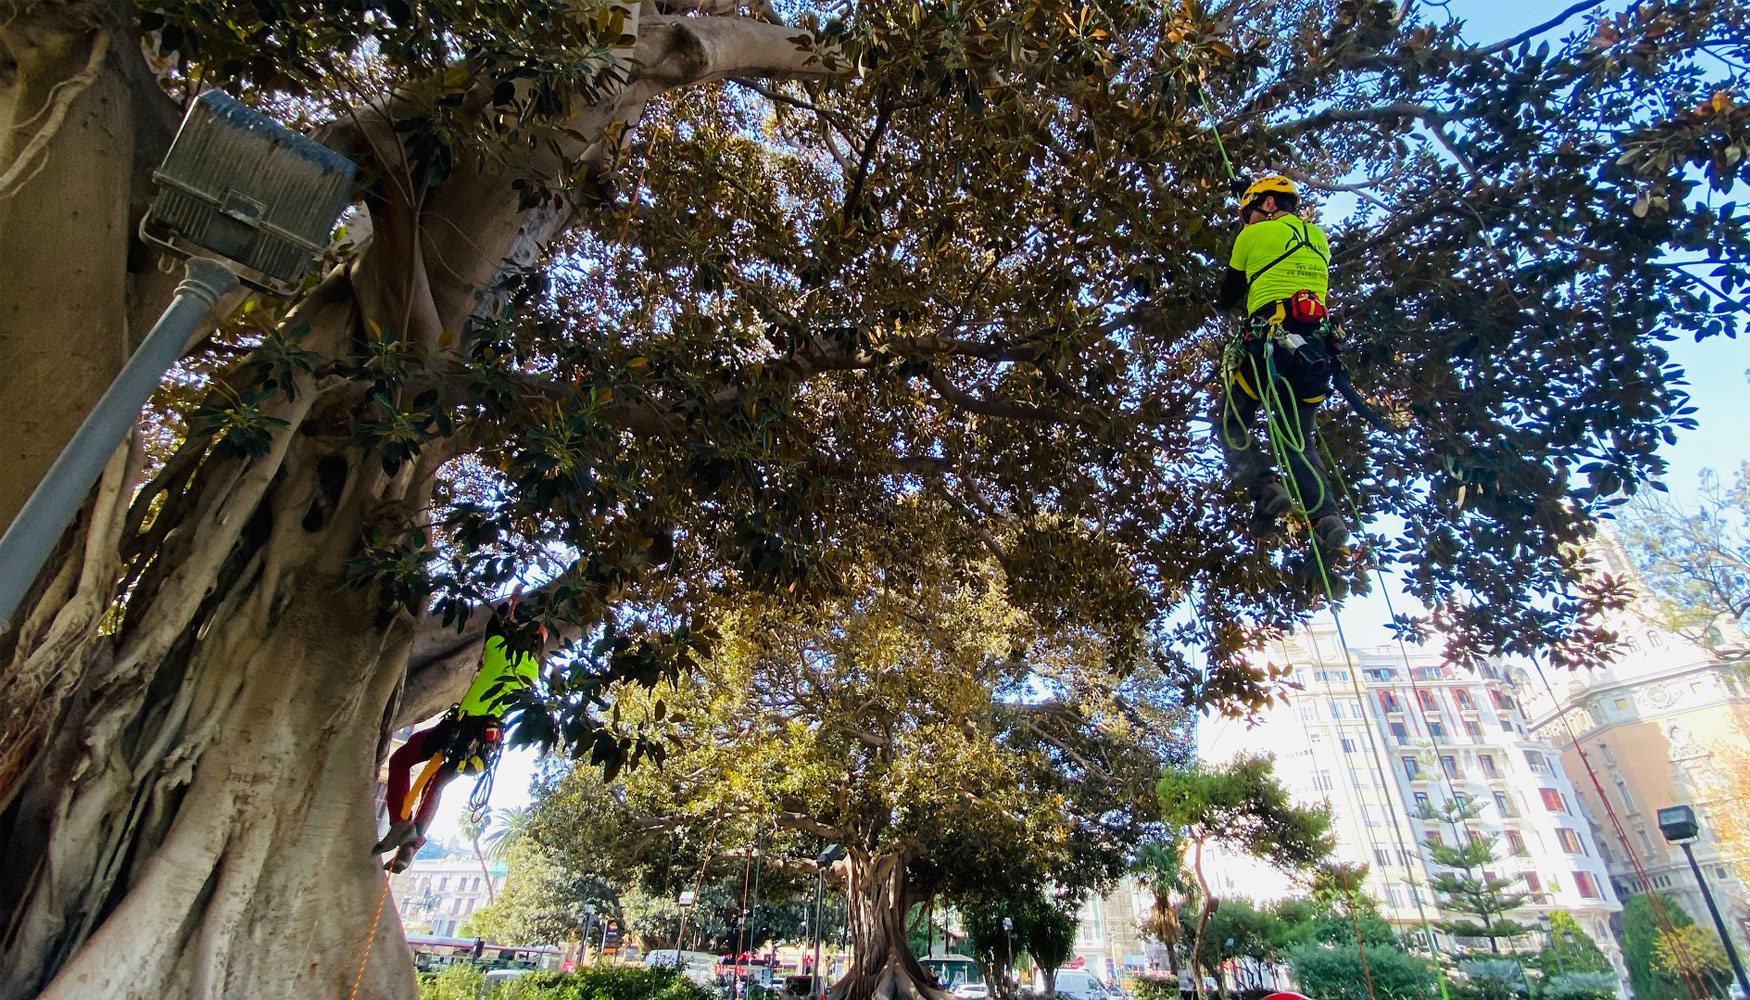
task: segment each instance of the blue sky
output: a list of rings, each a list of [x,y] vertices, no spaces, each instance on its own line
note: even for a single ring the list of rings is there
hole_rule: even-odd
[[[1693,496],[1700,472],[1707,467],[1725,472],[1750,459],[1750,382],[1746,375],[1750,354],[1740,341],[1715,337],[1699,344],[1686,339],[1667,345],[1673,359],[1687,370],[1693,404],[1697,407],[1698,429],[1680,434],[1677,444],[1664,452],[1672,467],[1666,485],[1681,500]],[[1568,4],[1549,0],[1454,0],[1445,8],[1467,23],[1466,36],[1475,41],[1498,41],[1551,18]],[[1343,613],[1343,626],[1351,645],[1367,647],[1390,639],[1384,600],[1377,594],[1350,603]],[[492,804],[495,809],[526,805],[535,761],[532,753],[517,752],[504,755],[494,784]],[[432,830],[437,839],[452,839],[467,798],[466,786],[460,782],[449,790]],[[1399,613],[1421,610],[1406,598],[1394,593],[1393,600]]]

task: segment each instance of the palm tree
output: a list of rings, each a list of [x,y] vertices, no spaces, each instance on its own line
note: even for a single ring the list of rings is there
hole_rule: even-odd
[[[512,848],[526,836],[530,825],[531,811],[526,805],[497,811],[496,823],[485,839],[488,846],[488,857],[495,861],[506,861]]]
[[[465,813],[458,823],[458,830],[464,838],[468,839],[480,864],[485,880],[489,903],[496,902],[492,876],[487,865],[487,859],[480,846],[481,835],[485,833],[492,810],[486,810],[483,814]]]
[[[1139,850],[1133,869],[1138,880],[1153,893],[1153,904],[1150,911],[1139,924],[1139,929],[1165,946],[1170,970],[1174,976],[1178,976],[1177,947],[1183,933],[1173,895],[1184,890],[1181,847],[1176,841],[1157,841],[1145,844]]]

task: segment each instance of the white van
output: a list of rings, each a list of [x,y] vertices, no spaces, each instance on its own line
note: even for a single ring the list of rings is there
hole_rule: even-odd
[[[1107,1000],[1111,993],[1104,984],[1092,974],[1084,969],[1061,969],[1056,973],[1055,986],[1057,995],[1082,1000]],[[1044,976],[1041,974],[1037,976],[1035,986],[1038,991],[1043,992],[1045,988]]]
[[[699,985],[707,988],[716,985],[718,978],[716,969],[719,957],[714,954],[692,951],[677,951],[673,949],[657,949],[648,953],[644,960],[646,968],[678,968],[685,977]]]

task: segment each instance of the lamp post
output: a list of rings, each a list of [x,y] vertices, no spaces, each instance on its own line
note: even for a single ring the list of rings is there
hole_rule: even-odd
[[[681,970],[682,966],[680,955],[689,910],[696,903],[696,893],[691,890],[685,890],[680,893],[677,899],[677,905],[681,911],[681,918],[674,947],[675,953],[676,968]]]
[[[820,971],[823,929],[824,874],[828,867],[843,856],[843,849],[841,845],[831,844],[817,857],[817,889],[814,916],[814,944],[813,963],[810,980],[811,988],[810,994],[811,1000],[819,1000],[822,993],[821,987],[823,978]]]
[[[143,239],[187,259],[185,276],[164,312],[74,434],[0,538],[0,631],[4,633],[57,543],[202,318],[240,283],[287,297],[294,294],[311,260],[326,248],[333,225],[349,199],[355,164],[215,89],[199,96],[191,107],[160,169],[153,174],[160,190],[140,228]]]
[[[1692,808],[1686,805],[1658,809],[1656,816],[1659,827],[1666,840],[1681,847],[1691,868],[1741,989],[1746,997],[1750,997],[1750,982],[1713,896],[1693,853],[1692,845],[1699,835],[1699,827]]]

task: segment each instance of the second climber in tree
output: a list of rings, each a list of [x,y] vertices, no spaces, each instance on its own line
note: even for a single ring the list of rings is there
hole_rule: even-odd
[[[485,773],[492,767],[504,736],[503,717],[520,693],[534,688],[540,663],[534,655],[512,652],[506,640],[505,617],[515,614],[516,597],[499,613],[495,613],[488,626],[477,675],[462,699],[431,727],[416,732],[389,757],[386,799],[391,821],[388,831],[373,848],[371,853],[397,852],[386,867],[393,872],[405,871],[423,844],[444,786],[461,773]],[[413,769],[423,761],[428,763],[415,783],[410,781]],[[537,632],[545,641],[545,628]]]
[[[1342,552],[1350,535],[1319,453],[1314,412],[1330,392],[1336,346],[1327,317],[1329,243],[1320,226],[1297,217],[1298,191],[1290,178],[1269,174],[1250,185],[1242,194],[1239,214],[1243,227],[1235,243],[1217,301],[1224,311],[1244,302],[1250,321],[1243,335],[1228,346],[1223,357],[1221,390],[1212,420],[1230,471],[1254,503],[1251,533],[1261,539],[1275,535],[1281,516],[1297,504],[1306,512],[1317,547],[1331,555]],[[1285,487],[1252,431],[1259,409],[1266,411],[1266,432],[1273,450],[1286,458],[1293,489]]]

